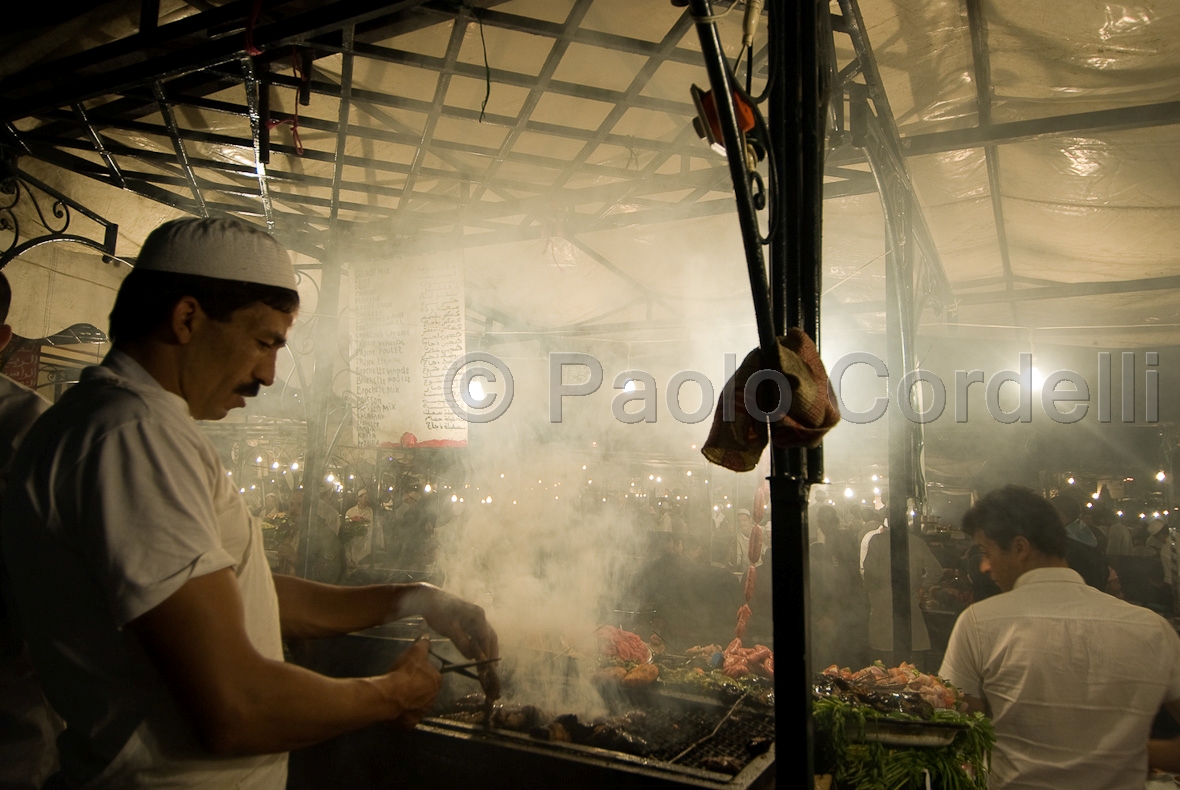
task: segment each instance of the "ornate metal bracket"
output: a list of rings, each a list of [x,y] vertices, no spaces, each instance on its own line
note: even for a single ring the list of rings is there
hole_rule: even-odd
[[[119,226],[18,168],[16,157],[11,149],[0,148],[0,271],[12,260],[29,250],[48,243],[69,242],[83,245],[103,253],[103,260],[108,263],[119,260],[115,255]],[[67,233],[72,220],[71,210],[86,217],[103,228],[103,240],[98,241],[79,235]],[[16,208],[27,198],[36,213],[41,232],[27,237],[20,224]],[[40,192],[52,200],[47,214],[36,192]]]

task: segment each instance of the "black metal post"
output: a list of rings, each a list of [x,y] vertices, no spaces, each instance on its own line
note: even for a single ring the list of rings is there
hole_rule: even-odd
[[[811,672],[809,642],[809,550],[807,460],[801,448],[782,449],[773,447],[770,483],[772,528],[776,550],[772,552],[773,607],[776,665],[776,768],[788,786],[810,787],[814,783],[813,728],[811,713]],[[804,303],[809,301],[804,275],[816,256],[805,247],[803,227],[817,211],[818,199],[805,190],[806,149],[804,129],[808,122],[802,97],[813,65],[806,61],[806,48],[801,42],[815,35],[806,27],[805,12],[796,3],[770,3],[769,8],[769,85],[771,162],[779,168],[777,186],[770,202],[771,221],[770,263],[777,333],[784,335],[788,327],[802,327],[807,310]],[[802,722],[802,738],[797,730]]]
[[[772,318],[767,278],[755,208],[745,161],[745,153],[736,119],[730,72],[715,24],[711,21],[712,11],[710,0],[690,0],[690,10],[696,20],[696,26],[724,140],[731,177],[733,182],[753,299],[760,347],[766,367],[775,370],[779,368],[776,337]]]
[[[818,333],[819,216],[821,209],[820,146],[816,58],[816,8],[801,9],[791,2],[769,4],[770,85],[767,90],[770,106],[770,163],[778,172],[773,174],[770,207],[770,311],[774,335],[784,335],[788,327],[802,327],[815,339]],[[807,458],[802,450],[772,447],[770,484],[772,525],[777,551],[772,552],[772,594],[776,660],[777,773],[791,786],[810,787],[813,782],[813,731],[811,719],[811,671],[808,645],[809,535],[807,520]],[[734,155],[737,131],[722,114],[722,126],[738,201],[756,311],[765,292],[758,244],[756,219],[752,206],[743,200],[748,178],[743,158]],[[715,96],[724,88],[724,105],[731,101],[724,62],[711,51],[703,24],[698,26]],[[759,334],[767,366],[779,364],[769,356],[764,322],[759,311]],[[709,15],[709,3],[694,3],[691,8],[697,18]],[[801,722],[804,730],[801,739],[797,729]],[[711,40],[717,37],[710,24]]]

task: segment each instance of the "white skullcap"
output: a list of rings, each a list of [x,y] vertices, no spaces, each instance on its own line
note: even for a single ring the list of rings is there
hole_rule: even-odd
[[[187,218],[167,222],[155,229],[146,239],[135,266],[137,270],[204,276],[219,279],[253,283],[296,290],[296,275],[287,251],[280,243],[262,229],[237,220]]]

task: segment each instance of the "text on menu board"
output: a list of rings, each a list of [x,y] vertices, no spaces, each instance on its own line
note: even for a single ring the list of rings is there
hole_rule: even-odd
[[[357,400],[354,412],[355,442],[360,446],[395,446],[409,443],[429,447],[466,445],[467,423],[456,416],[445,402],[442,380],[450,364],[465,352],[463,261],[456,255],[435,255],[355,264],[351,269],[355,288],[351,371]]]

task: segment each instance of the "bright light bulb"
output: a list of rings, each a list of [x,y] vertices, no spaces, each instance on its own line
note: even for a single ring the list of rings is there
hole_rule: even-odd
[[[625,382],[624,388],[624,392],[628,392],[628,393],[636,391],[637,387],[635,379],[630,379]]]
[[[277,461],[272,463],[271,468],[274,469],[278,469],[279,465]]]
[[[880,495],[881,491],[879,487],[874,487],[872,492],[876,495]]]
[[[1092,499],[1097,500],[1101,497],[1099,492],[1096,492],[1091,495]]]
[[[1156,476],[1157,481],[1163,482],[1166,478],[1166,475],[1164,471],[1159,471]]]
[[[1075,478],[1071,477],[1067,478],[1067,483],[1071,485],[1075,484]]]
[[[879,476],[875,474],[871,476],[871,480],[874,482],[878,482],[879,480]]]
[[[262,458],[263,457],[260,456],[256,457],[256,463],[262,463]]]
[[[691,477],[692,475],[692,471],[690,470],[689,469],[686,473],[687,476]]]
[[[458,502],[458,498],[459,499],[457,495],[452,495],[451,499],[452,503]]]
[[[292,462],[290,466],[291,471],[295,471],[299,469],[299,464],[296,462]]]
[[[844,491],[844,496],[847,498],[854,498],[854,491],[850,487],[846,487]]]
[[[482,385],[478,379],[473,379],[469,382],[468,391],[474,401],[482,401],[486,395]]]
[[[325,478],[327,482],[334,482],[335,478],[333,474],[329,474]]]
[[[423,489],[425,493],[430,493],[432,490],[432,486],[429,484],[425,484],[427,485],[424,485]]]

